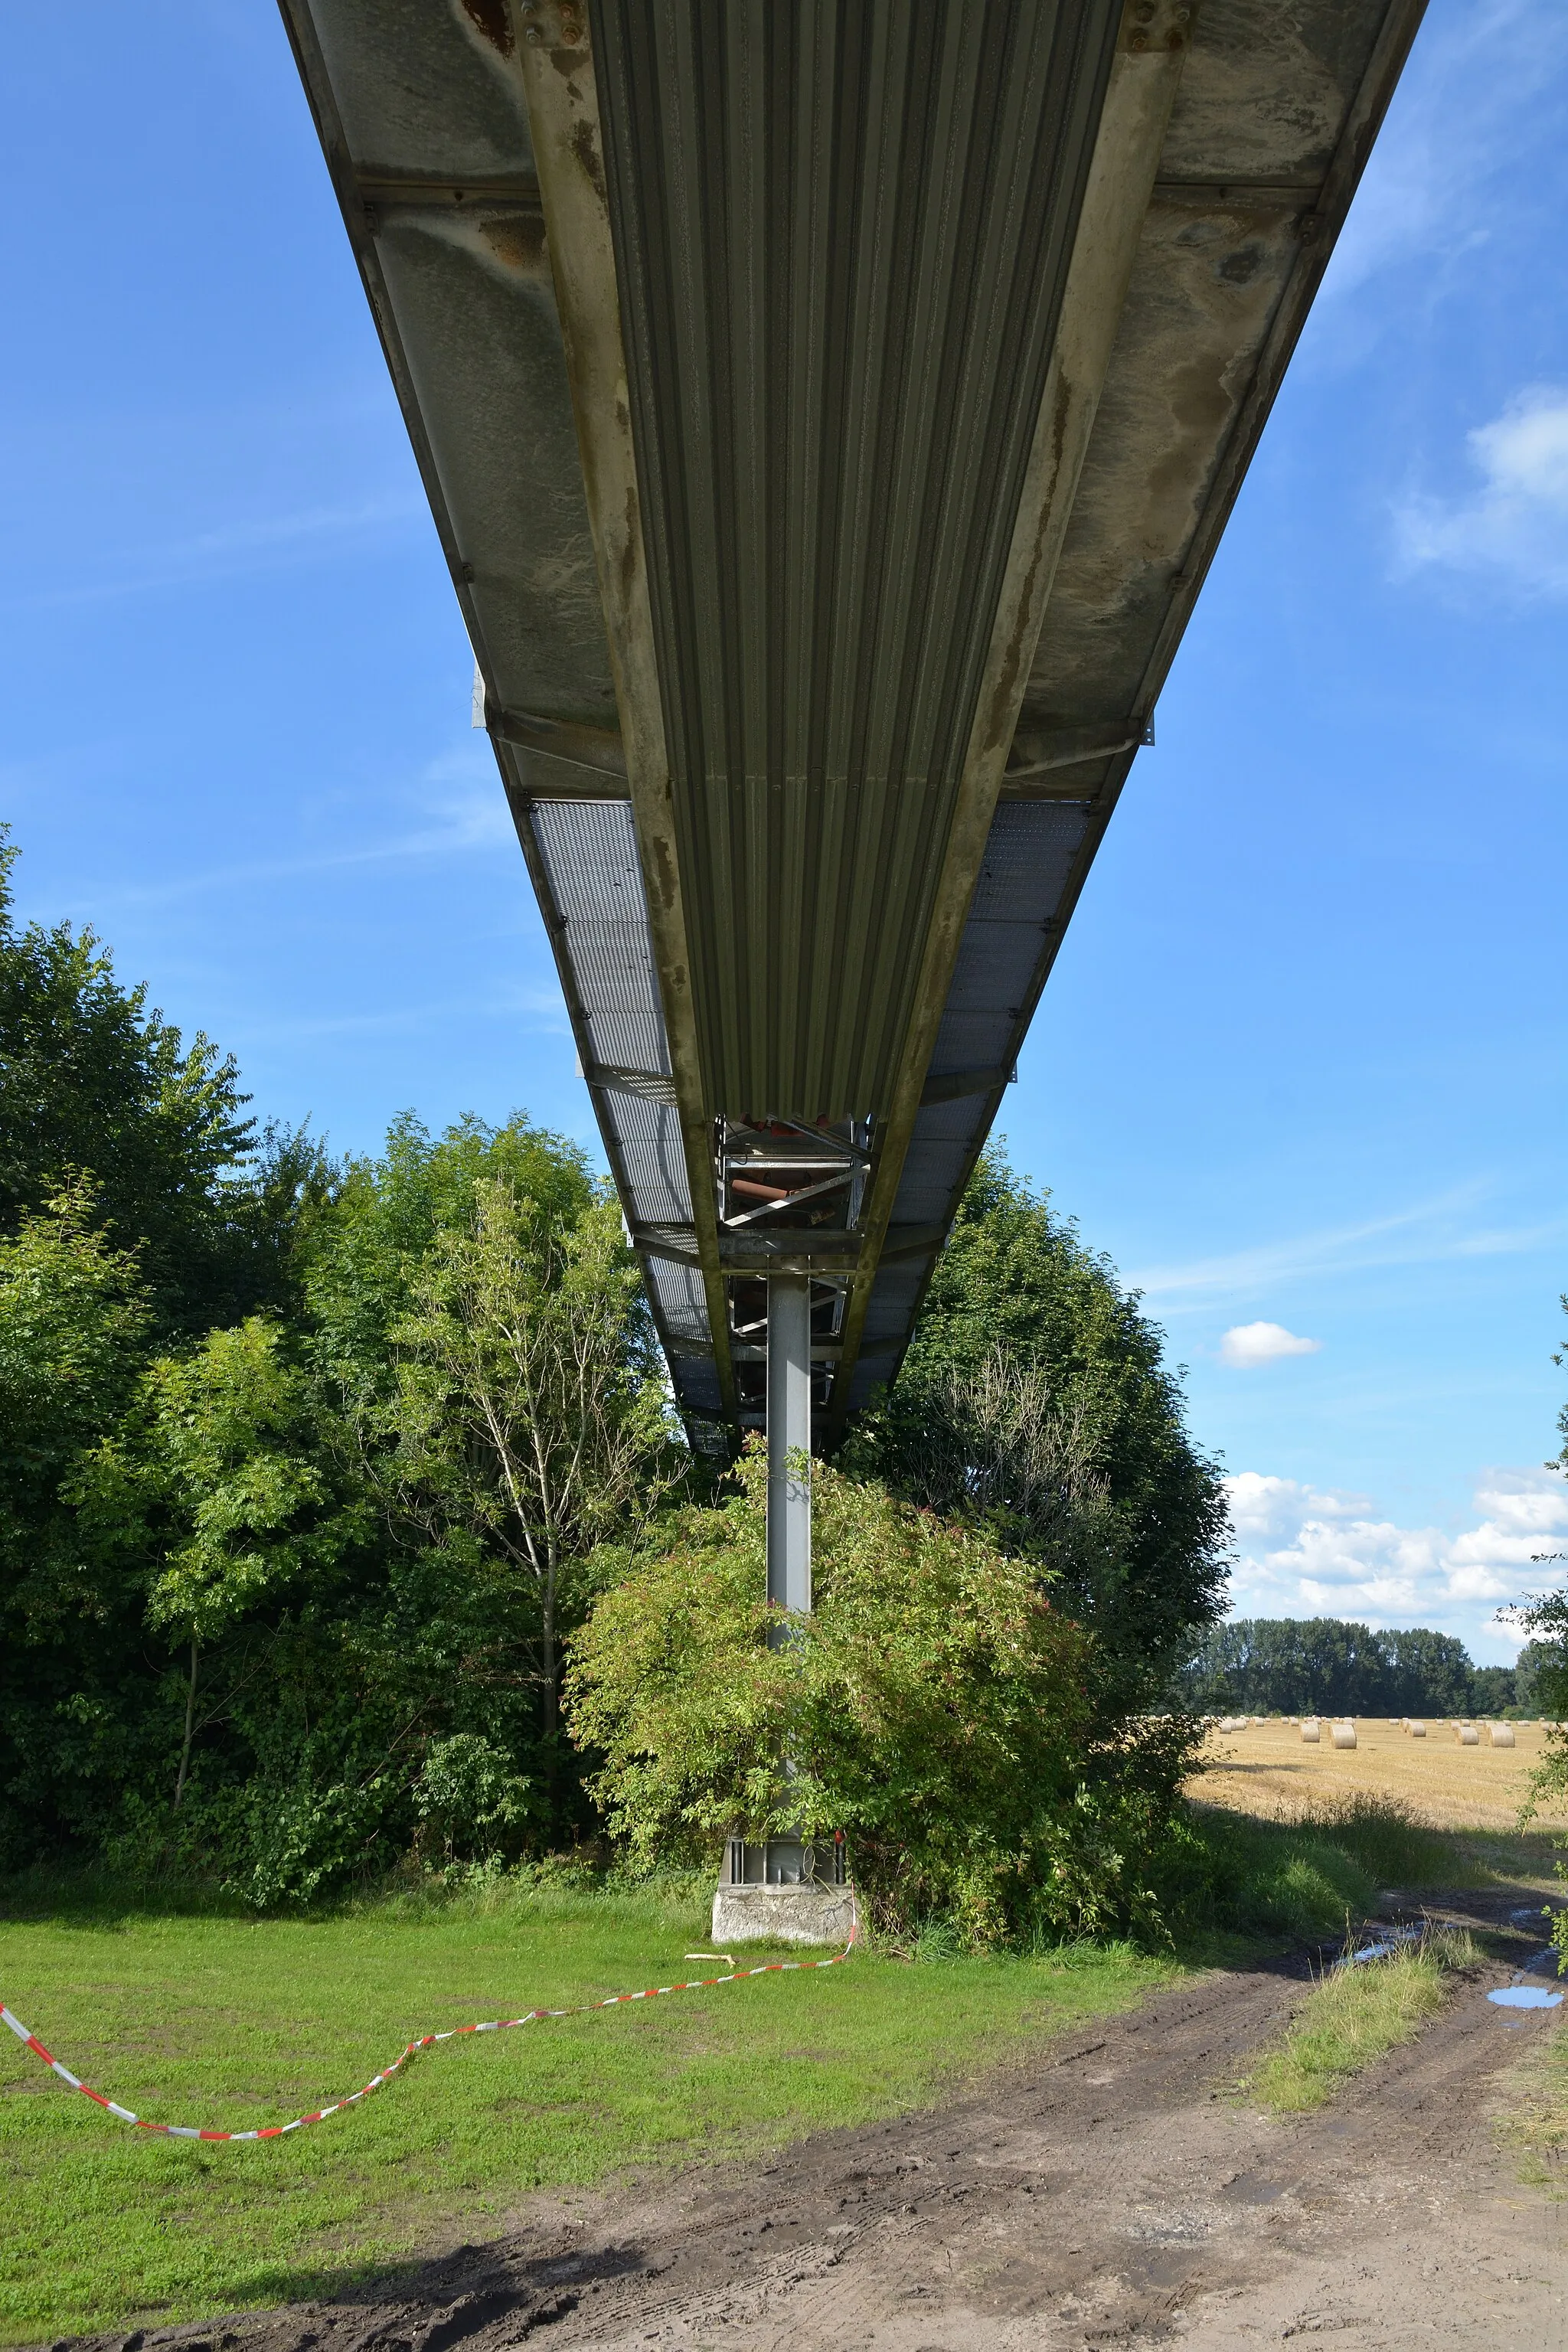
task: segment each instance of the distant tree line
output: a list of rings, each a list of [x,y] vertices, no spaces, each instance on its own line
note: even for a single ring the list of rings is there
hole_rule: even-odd
[[[1459,1639],[1429,1629],[1374,1630],[1362,1623],[1327,1617],[1306,1620],[1245,1620],[1211,1626],[1176,1680],[1184,1702],[1203,1711],[1289,1714],[1309,1712],[1379,1717],[1499,1717],[1510,1710],[1532,1714],[1546,1704],[1540,1678],[1555,1663],[1555,1646],[1534,1640],[1524,1646],[1514,1667],[1476,1666]]]

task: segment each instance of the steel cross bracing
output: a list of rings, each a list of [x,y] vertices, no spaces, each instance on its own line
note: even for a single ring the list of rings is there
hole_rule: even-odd
[[[479,698],[554,950],[581,1059],[684,1412],[700,1444],[763,1416],[769,1277],[803,1285],[815,1426],[829,1434],[899,1367],[921,1299],[1272,402],[1419,18],[1418,0],[282,0],[284,14],[477,656]]]

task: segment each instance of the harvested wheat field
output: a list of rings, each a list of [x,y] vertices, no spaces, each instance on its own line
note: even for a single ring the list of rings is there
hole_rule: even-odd
[[[1456,1724],[1429,1718],[1425,1739],[1411,1738],[1397,1722],[1358,1717],[1356,1749],[1336,1749],[1331,1742],[1331,1718],[1323,1717],[1319,1744],[1303,1743],[1300,1724],[1273,1719],[1240,1731],[1210,1731],[1204,1764],[1187,1785],[1189,1795],[1270,1819],[1291,1819],[1359,1791],[1395,1798],[1436,1828],[1512,1829],[1531,1770],[1540,1759],[1547,1732],[1542,1724],[1514,1724],[1515,1747],[1493,1748],[1484,1722],[1477,1747],[1459,1744]],[[1558,1806],[1540,1816],[1544,1826],[1568,1820],[1568,1811]]]

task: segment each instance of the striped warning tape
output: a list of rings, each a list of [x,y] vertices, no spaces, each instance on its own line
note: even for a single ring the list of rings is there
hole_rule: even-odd
[[[327,2106],[286,2123],[241,2131],[178,2126],[144,2119],[88,2084],[52,2054],[11,2010],[0,2000],[0,2021],[63,2082],[126,2124],[155,2135],[205,2141],[231,2142],[268,2140],[288,2135],[357,2104],[391,2079],[414,2054],[443,2042],[471,2034],[500,2032],[542,2021],[583,2014],[679,1991],[706,1989],[778,1972],[801,1972],[835,1967],[849,1958],[858,1942],[858,1918],[853,1914],[850,1936],[843,1949],[826,1958],[805,1961],[774,1961],[721,1975],[613,1995],[603,2000],[558,2008],[536,2008],[520,2016],[428,2033],[408,2043],[396,2058],[358,2090]]]

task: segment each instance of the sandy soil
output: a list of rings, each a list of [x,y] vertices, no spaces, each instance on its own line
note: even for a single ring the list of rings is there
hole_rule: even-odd
[[[1492,1749],[1482,1724],[1480,1745],[1469,1748],[1457,1743],[1453,1723],[1429,1721],[1426,1739],[1411,1740],[1396,1724],[1359,1718],[1356,1750],[1335,1750],[1330,1742],[1327,1717],[1319,1745],[1303,1744],[1299,1726],[1272,1721],[1239,1733],[1210,1733],[1204,1767],[1188,1785],[1191,1796],[1254,1813],[1293,1817],[1319,1804],[1366,1789],[1405,1800],[1414,1811],[1438,1827],[1513,1829],[1531,1767],[1539,1760],[1546,1732],[1539,1724],[1517,1724],[1515,1748]],[[1568,1816],[1560,1810],[1541,1816],[1543,1828],[1561,1824]]]
[[[1226,1972],[1182,1984],[941,2111],[804,2142],[768,2164],[700,2169],[622,2185],[610,2196],[533,2201],[500,2242],[458,2250],[358,2299],[97,2341],[134,2352],[442,2352],[530,2345],[623,2352],[657,2344],[699,2352],[1033,2352],[1176,2343],[1226,2352],[1322,2335],[1351,2352],[1501,2343],[1568,2348],[1568,2205],[1521,2184],[1492,2122],[1509,2095],[1506,2074],[1557,2029],[1552,2013],[1507,2012],[1484,2000],[1507,1964],[1477,1971],[1416,2044],[1391,2055],[1320,2116],[1272,2120],[1249,2108],[1233,2086],[1305,1992],[1304,1970]],[[1540,1928],[1506,1923],[1507,1898],[1463,1897],[1447,1916],[1485,1917],[1505,1933],[1493,1948],[1523,1963]]]

